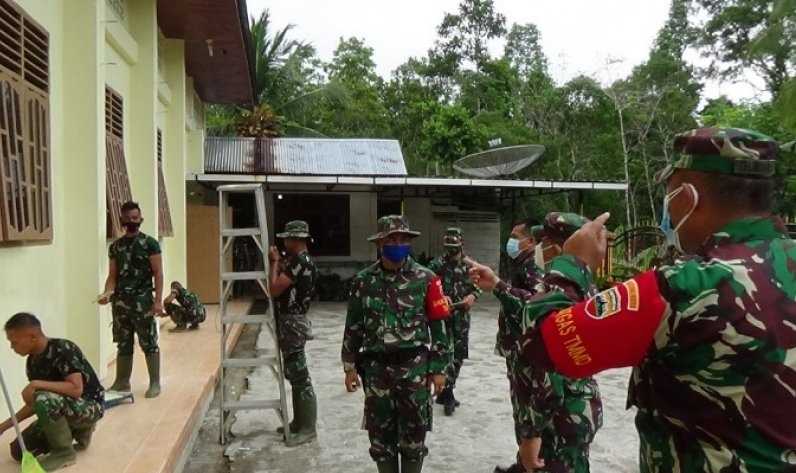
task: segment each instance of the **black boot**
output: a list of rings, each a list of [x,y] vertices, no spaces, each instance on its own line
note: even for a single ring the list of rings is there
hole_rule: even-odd
[[[444,412],[446,416],[451,416],[459,405],[459,402],[455,399],[452,388],[447,388],[448,395],[445,402],[444,407]]]
[[[437,404],[445,406],[447,403],[448,398],[452,396],[452,392],[449,387],[448,389],[447,387],[443,389],[441,393],[437,396],[436,401]]]
[[[423,464],[423,459],[416,460],[410,460],[402,456],[401,457],[401,473],[421,473]]]
[[[525,473],[526,471],[524,467],[520,464],[516,463],[508,467],[496,466],[493,473]]]

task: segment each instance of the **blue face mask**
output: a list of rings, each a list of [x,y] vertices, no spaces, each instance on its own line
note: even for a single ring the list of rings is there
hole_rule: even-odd
[[[521,252],[520,247],[520,240],[515,238],[509,238],[506,244],[506,252],[511,259],[515,259],[519,256]]]
[[[382,248],[382,255],[388,260],[394,263],[400,263],[404,261],[409,255],[411,251],[411,245],[407,244],[401,245],[384,245]]]
[[[686,183],[665,196],[662,211],[662,219],[659,227],[666,237],[667,246],[673,247],[682,253],[684,252],[679,237],[679,230],[691,215],[698,205],[698,191],[690,184]],[[690,210],[678,224],[676,227],[673,227],[669,210],[669,203],[684,190],[687,185],[694,196],[694,203]]]

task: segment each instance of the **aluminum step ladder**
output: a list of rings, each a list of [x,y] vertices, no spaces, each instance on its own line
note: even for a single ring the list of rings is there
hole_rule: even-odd
[[[284,372],[284,365],[277,335],[273,301],[269,289],[269,261],[268,256],[269,244],[266,212],[263,187],[258,184],[241,184],[218,186],[220,221],[220,279],[221,355],[219,400],[220,418],[220,444],[225,445],[228,435],[228,417],[234,412],[242,410],[253,410],[274,409],[281,418],[285,441],[289,443],[290,432]],[[227,400],[227,370],[238,368],[254,368],[267,365],[278,383],[279,399],[247,400],[243,401]],[[247,324],[258,325],[272,336],[276,356],[249,358],[230,358],[225,347],[234,324]],[[268,300],[268,308],[265,314],[243,315],[232,314],[229,309],[229,305],[233,287],[237,281],[256,281]],[[260,271],[235,272],[227,263],[227,256],[236,238],[252,238],[262,259],[264,269]],[[233,228],[227,217],[230,194],[250,194],[255,201],[258,226],[254,228]]]

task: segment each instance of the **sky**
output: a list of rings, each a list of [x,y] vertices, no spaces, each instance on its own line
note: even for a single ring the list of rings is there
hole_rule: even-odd
[[[560,84],[582,73],[606,84],[625,76],[638,64],[645,60],[658,31],[666,21],[671,0],[495,0],[496,9],[507,17],[507,23],[534,23],[541,31],[543,48],[549,59],[553,76]],[[458,0],[248,0],[249,14],[258,16],[266,7],[270,10],[273,23],[280,29],[288,24],[296,25],[291,37],[310,42],[315,46],[321,59],[329,61],[341,37],[355,36],[364,39],[366,44],[374,49],[374,57],[378,73],[388,79],[392,71],[411,56],[424,56],[437,38],[436,29],[445,13],[457,11]],[[738,83],[712,81],[706,84],[704,96],[709,99],[724,94],[735,100],[751,100],[764,97],[760,80],[749,77]],[[502,43],[496,41],[490,46],[494,54],[502,53]],[[699,64],[698,54],[692,53],[686,58]]]

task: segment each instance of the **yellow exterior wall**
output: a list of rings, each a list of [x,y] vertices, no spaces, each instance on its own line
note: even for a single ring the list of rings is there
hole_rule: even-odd
[[[50,101],[52,193],[54,236],[50,243],[0,245],[0,324],[17,311],[30,311],[40,317],[48,336],[69,338],[77,342],[102,377],[116,354],[110,330],[110,309],[91,302],[101,292],[107,272],[106,206],[104,101],[106,83],[123,96],[125,151],[133,196],[141,205],[145,220],[143,232],[158,237],[158,194],[156,130],[159,125],[163,133],[164,170],[175,236],[162,239],[165,279],[186,280],[185,175],[189,153],[194,161],[203,162],[203,130],[187,128],[186,97],[193,97],[193,85],[185,73],[183,41],[162,39],[163,70],[158,71],[158,33],[155,0],[127,1],[126,19],[120,21],[104,0],[75,0],[63,1],[41,0],[16,0],[19,5],[48,31],[50,40]],[[0,343],[0,365],[14,395],[25,386],[24,360],[12,352],[6,343]],[[158,99],[158,88],[169,90],[167,104]]]

